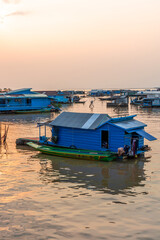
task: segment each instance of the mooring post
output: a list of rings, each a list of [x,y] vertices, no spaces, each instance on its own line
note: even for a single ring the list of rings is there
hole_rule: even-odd
[[[0,125],[0,145],[2,141],[2,132],[1,134],[2,129],[1,122]]]

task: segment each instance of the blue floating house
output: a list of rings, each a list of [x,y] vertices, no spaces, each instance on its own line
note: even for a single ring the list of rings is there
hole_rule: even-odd
[[[2,93],[0,95],[0,112],[6,113],[10,112],[23,111],[40,110],[49,109],[47,108],[51,107],[51,98],[46,95],[47,94],[42,94],[35,92],[31,91],[31,88],[22,88],[24,89],[20,89],[8,92]]]
[[[141,153],[144,146],[144,138],[150,141],[157,139],[146,132],[145,132],[144,128],[147,125],[143,123],[134,119],[136,115],[121,117],[113,118],[106,114],[86,113],[62,112],[56,119],[51,122],[43,123],[38,123],[39,129],[39,141],[43,144],[47,144],[55,146],[74,148],[81,149],[85,149],[99,151],[107,151],[117,152],[118,148],[124,147],[125,145],[130,147],[130,149],[132,148],[133,140],[136,140],[136,152]],[[46,138],[46,128],[48,125],[51,129],[51,138]],[[45,135],[41,137],[41,127],[44,126],[45,130]]]

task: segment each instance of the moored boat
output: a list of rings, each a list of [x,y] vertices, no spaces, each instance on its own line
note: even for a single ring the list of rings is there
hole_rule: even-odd
[[[76,101],[73,103],[83,104],[87,101]]]
[[[39,109],[35,110],[37,109],[33,110],[25,110],[13,111],[13,113],[20,114],[36,113],[45,113],[52,112],[61,111],[59,110],[61,109],[52,107],[50,108],[45,108]]]
[[[81,159],[92,160],[105,161],[107,162],[115,160],[117,158],[117,154],[113,153],[109,151],[104,152],[100,151],[86,150],[76,149],[66,148],[50,147],[52,146],[39,145],[32,142],[28,142],[27,145],[45,154],[47,154],[61,157],[70,158]]]

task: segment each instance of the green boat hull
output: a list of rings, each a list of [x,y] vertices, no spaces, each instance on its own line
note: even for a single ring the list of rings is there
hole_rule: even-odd
[[[22,114],[37,113],[45,113],[55,111],[51,108],[45,108],[43,109],[28,110],[17,110],[13,112],[17,114]]]
[[[107,161],[107,162],[115,160],[117,158],[116,154],[108,151],[106,152],[99,151],[85,150],[72,149],[64,148],[52,147],[43,145],[39,145],[32,142],[28,142],[27,145],[31,147],[32,147],[38,151],[42,152],[42,153],[56,156],[68,158],[81,159],[92,160],[103,161]]]

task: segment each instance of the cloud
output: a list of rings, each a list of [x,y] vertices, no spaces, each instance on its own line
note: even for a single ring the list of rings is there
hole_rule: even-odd
[[[20,11],[16,11],[14,12],[13,12],[9,14],[5,15],[6,16],[24,16],[30,14],[30,12]]]
[[[17,4],[22,0],[2,0],[4,3],[9,4]]]

